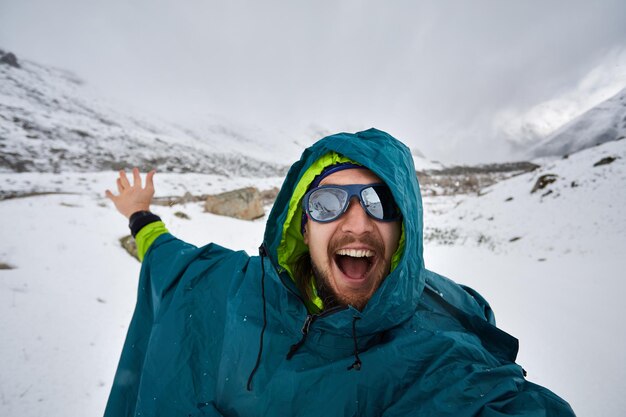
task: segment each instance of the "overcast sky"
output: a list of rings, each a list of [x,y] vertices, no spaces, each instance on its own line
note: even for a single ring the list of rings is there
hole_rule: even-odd
[[[399,1],[286,0],[282,1],[196,0],[0,0],[0,49],[16,52],[19,57],[71,70],[105,96],[172,119],[186,121],[212,114],[277,131],[293,132],[295,139],[316,127],[334,131],[363,129],[373,126],[386,130],[430,157],[447,162],[479,162],[516,158],[513,150],[531,143],[576,115],[626,87],[626,0],[574,1]]]

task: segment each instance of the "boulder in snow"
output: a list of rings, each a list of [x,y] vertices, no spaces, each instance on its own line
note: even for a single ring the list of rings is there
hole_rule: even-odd
[[[232,217],[247,220],[252,220],[264,216],[263,204],[260,192],[254,187],[249,187],[209,196],[205,199],[205,211],[210,213]]]

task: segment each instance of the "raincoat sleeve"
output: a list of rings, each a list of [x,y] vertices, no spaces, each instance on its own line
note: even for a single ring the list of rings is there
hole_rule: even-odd
[[[575,415],[569,404],[552,392],[545,388],[526,380],[523,376],[523,372],[518,365],[512,364],[494,367],[473,363],[459,363],[460,366],[448,366],[434,372],[431,378],[440,378],[444,385],[437,384],[436,390],[431,386],[429,401],[423,401],[429,404],[429,410],[416,405],[410,412],[409,405],[400,414],[408,416],[429,415],[446,416],[499,417],[508,416],[531,417],[574,417]],[[460,377],[462,373],[466,374]]]
[[[524,381],[517,388],[516,392],[507,395],[505,394],[500,397],[489,402],[482,408],[478,416],[483,417],[520,416],[531,417],[574,417],[575,415],[572,409],[568,403],[549,390],[545,388],[528,381]]]
[[[167,232],[159,235],[149,247],[143,261],[139,281],[136,307],[131,321],[105,412],[105,417],[135,416],[138,405],[146,400],[139,394],[159,371],[152,366],[145,363],[151,349],[158,348],[152,345],[153,334],[160,326],[159,322],[170,306],[189,285],[190,281],[199,275],[207,268],[232,254],[231,250],[212,244],[199,248],[178,239]],[[213,404],[207,403],[190,415],[196,416],[221,416]],[[160,415],[157,410],[153,415]]]
[[[395,404],[386,411],[385,416],[412,416],[491,417],[516,416],[523,417],[570,417],[575,415],[569,404],[549,390],[525,379],[524,370],[514,362],[508,362],[491,354],[476,337],[460,330],[445,330],[437,332],[426,332],[422,348],[429,351],[428,356],[421,357],[417,363],[427,364],[419,372],[421,376],[403,393]],[[482,341],[496,345],[498,341]]]
[[[459,286],[446,278],[430,272],[421,306],[419,332],[422,338],[421,349],[424,353],[422,375],[397,404],[400,414],[415,415],[417,409],[430,415],[497,417],[508,416],[545,417],[575,416],[568,403],[549,390],[527,380],[525,370],[515,362],[519,344],[516,338],[496,327],[493,313],[487,302],[475,291],[467,287]],[[418,407],[411,409],[411,404],[426,403],[428,410]]]
[[[135,237],[135,241],[137,246],[137,258],[142,262],[147,252],[150,247],[158,237],[169,232],[162,221],[156,221],[146,225],[142,228],[138,232]]]

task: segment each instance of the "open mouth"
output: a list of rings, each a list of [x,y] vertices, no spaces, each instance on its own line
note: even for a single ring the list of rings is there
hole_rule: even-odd
[[[375,262],[375,252],[367,249],[341,249],[335,252],[334,259],[335,263],[344,275],[351,279],[364,279],[370,271]]]

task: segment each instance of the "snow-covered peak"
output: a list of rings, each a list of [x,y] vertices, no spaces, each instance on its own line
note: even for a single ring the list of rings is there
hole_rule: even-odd
[[[531,148],[529,154],[533,157],[560,156],[567,155],[607,142],[626,138],[626,87],[614,96],[596,106],[562,126],[537,145]]]

